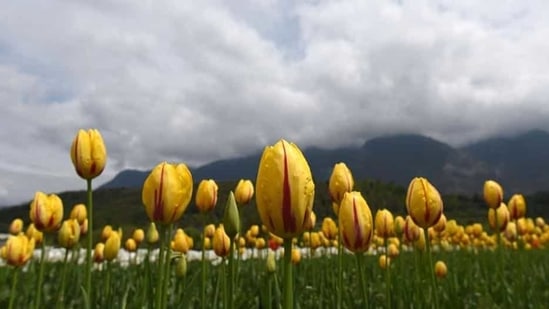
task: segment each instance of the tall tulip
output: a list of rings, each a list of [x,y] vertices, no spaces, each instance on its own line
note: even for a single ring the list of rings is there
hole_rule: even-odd
[[[87,186],[87,204],[88,226],[90,233],[87,233],[86,268],[86,278],[85,289],[87,302],[91,304],[92,286],[91,274],[92,262],[91,257],[92,253],[93,237],[93,209],[92,186],[92,180],[100,175],[103,171],[106,165],[107,157],[107,151],[102,137],[100,133],[97,129],[92,129],[86,130],[80,129],[73,140],[70,151],[71,160],[78,176],[86,180]]]
[[[240,179],[236,186],[234,194],[235,194],[235,199],[238,205],[241,206],[248,204],[251,200],[253,196],[254,192],[254,187],[252,181],[247,179]]]
[[[147,214],[151,221],[164,224],[170,224],[178,220],[186,209],[190,201],[192,195],[193,185],[192,175],[185,164],[171,164],[163,162],[156,166],[145,180],[142,191],[142,200]]]
[[[30,205],[30,218],[36,228],[41,231],[48,232],[56,231],[60,226],[63,216],[63,204],[61,199],[57,195],[53,194],[47,195],[42,192],[36,192],[33,200]]]
[[[510,214],[510,219],[512,220],[516,220],[525,216],[526,212],[526,202],[524,196],[521,194],[514,194],[511,198],[508,203],[508,206]]]
[[[360,192],[354,191],[344,194],[339,211],[339,223],[340,239],[345,247],[351,251],[356,252],[363,252],[368,250],[373,234],[374,227],[371,211],[366,201]],[[364,276],[362,269],[362,260],[360,255],[355,255],[357,260],[357,264],[364,305],[366,304],[367,300]]]
[[[329,192],[331,200],[339,206],[343,197],[346,192],[352,192],[354,184],[354,180],[352,174],[350,170],[345,163],[341,162],[335,164],[333,168],[332,173],[329,180]]]
[[[304,232],[313,206],[314,198],[314,184],[310,168],[303,154],[297,145],[280,139],[275,145],[266,147],[263,152],[259,165],[256,182],[256,203],[261,220],[270,232],[285,239],[284,244],[285,252],[291,252],[292,246],[292,238],[297,236]],[[285,253],[284,262],[285,283],[284,288],[284,308],[293,308],[293,289],[291,255]]]
[[[489,208],[494,208],[492,209],[498,208],[503,201],[503,190],[499,183],[493,180],[488,180],[484,182],[483,193],[484,199]]]
[[[202,180],[199,184],[196,195],[195,201],[196,205],[200,212],[204,213],[213,210],[216,205],[217,201],[218,193],[218,187],[214,180],[211,179],[207,180]]]
[[[231,241],[230,239],[225,232],[223,225],[221,225],[215,230],[214,234],[212,242],[213,242],[212,246],[215,254],[220,257],[227,257],[229,253],[230,245]]]
[[[436,188],[425,178],[417,177],[410,182],[407,193],[406,202],[406,206],[408,213],[417,225],[425,229],[425,230],[438,222],[443,211],[443,203],[440,195]]]

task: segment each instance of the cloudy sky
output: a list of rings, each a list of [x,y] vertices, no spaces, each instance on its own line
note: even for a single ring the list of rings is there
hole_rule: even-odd
[[[382,135],[407,132],[424,134],[459,146],[495,134],[512,134],[533,128],[549,129],[549,10],[547,1],[279,1],[272,0],[191,1],[2,1],[0,16],[0,206],[31,200],[35,191],[56,192],[61,190],[84,189],[86,183],[77,177],[70,162],[69,147],[78,128],[98,128],[104,136],[109,155],[107,170],[96,180],[97,185],[107,181],[124,168],[150,169],[160,161],[182,161],[192,166],[256,151],[282,137],[295,142],[303,148],[308,146],[333,147],[363,143],[366,139]]]

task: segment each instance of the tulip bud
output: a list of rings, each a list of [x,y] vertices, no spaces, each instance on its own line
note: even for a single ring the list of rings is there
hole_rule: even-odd
[[[496,182],[492,180],[489,180],[484,183],[483,191],[484,199],[489,208],[494,208],[492,209],[498,208],[503,201],[503,190],[501,186]]]
[[[517,238],[517,230],[516,223],[514,222],[509,222],[506,227],[504,233],[504,235],[508,241],[515,241]]]
[[[350,193],[345,193],[340,205],[339,214],[339,225],[340,235],[344,246],[351,251],[356,252],[362,252],[368,250],[373,234],[373,218],[369,207],[366,201],[363,197],[360,192],[354,191]]]
[[[192,175],[185,164],[170,164],[163,162],[156,166],[145,180],[142,191],[142,199],[147,214],[151,221],[166,224],[172,223],[178,220],[186,209],[191,199],[193,187]]]
[[[216,255],[220,257],[225,257],[229,255],[230,251],[230,245],[231,239],[227,235],[225,232],[223,225],[220,225],[216,230],[214,234],[213,241],[213,248]]]
[[[419,250],[421,251],[425,250],[426,246],[426,242],[424,230],[423,228],[419,228],[419,235],[418,239],[414,242],[415,247]]]
[[[187,241],[187,237],[182,229],[177,229],[177,230],[173,238],[171,245],[172,250],[185,254],[187,253],[189,249],[189,245]]]
[[[215,225],[213,224],[209,224],[204,227],[204,236],[207,237],[212,238],[214,234],[215,230]]]
[[[251,200],[253,196],[254,192],[254,188],[253,183],[249,180],[240,179],[235,189],[235,199],[238,205],[241,206],[248,204]]]
[[[378,237],[384,238],[388,238],[394,235],[394,222],[392,213],[386,209],[376,211],[375,222],[375,229]]]
[[[266,242],[264,238],[257,238],[255,242],[255,245],[256,249],[264,249],[266,245]]]
[[[199,185],[196,194],[195,203],[200,212],[205,213],[213,210],[216,205],[217,201],[218,193],[218,187],[214,180],[210,179],[208,180],[202,180]]]
[[[80,236],[80,225],[76,219],[70,219],[63,221],[63,222],[58,232],[58,242],[63,248],[68,249],[72,248],[79,242]]]
[[[446,217],[443,213],[440,217],[440,218],[437,223],[433,226],[434,231],[440,233],[445,230],[446,224]]]
[[[314,184],[309,166],[301,151],[295,144],[281,140],[273,146],[266,147],[261,158],[257,175],[256,186],[256,203],[260,218],[269,231],[283,238],[291,238],[299,235],[305,230],[306,222],[312,210],[314,199]]]
[[[138,245],[144,240],[145,236],[144,230],[140,228],[133,230],[132,238],[135,240],[136,246],[140,246]]]
[[[434,225],[439,219],[443,211],[443,203],[439,193],[435,187],[425,178],[415,177],[409,184],[406,200],[406,206],[408,213],[417,225],[425,229]]]
[[[335,222],[332,218],[328,217],[325,217],[322,223],[321,230],[324,235],[327,239],[332,240],[336,238],[338,234],[338,228]]]
[[[86,218],[82,224],[80,226],[80,235],[83,236],[87,234],[88,230],[88,219]]]
[[[502,204],[497,209],[491,208],[489,209],[488,216],[489,225],[493,230],[504,231],[509,221],[509,212],[507,207],[504,203],[500,203]]]
[[[23,221],[19,218],[15,218],[11,223],[9,227],[9,233],[13,235],[18,235],[23,229]]]
[[[32,256],[34,251],[35,245],[35,240],[32,238],[28,238],[25,234],[21,234],[14,236],[10,235],[5,245],[2,249],[1,256],[5,259],[7,264],[17,267],[24,266]]]
[[[124,246],[127,251],[131,252],[135,252],[137,249],[137,244],[134,238],[128,238],[126,241]]]
[[[391,263],[391,259],[384,254],[381,254],[378,261],[379,263],[379,265],[382,270],[386,270],[390,265]]]
[[[183,255],[178,259],[175,270],[176,274],[177,277],[182,278],[186,276],[187,270],[187,260],[185,255]]]
[[[81,225],[82,225],[87,218],[87,210],[85,205],[83,204],[78,204],[74,205],[70,213],[69,219],[76,219],[80,226]]]
[[[250,228],[250,232],[251,236],[256,237],[259,235],[259,226],[257,225],[252,225]]]
[[[240,231],[240,219],[238,207],[236,203],[234,195],[232,191],[229,194],[225,207],[223,220],[223,224],[226,234],[233,240]]]
[[[113,231],[105,243],[104,250],[104,257],[107,261],[111,261],[117,258],[121,245],[121,241],[120,234],[117,232]]]
[[[205,250],[207,250],[211,249],[212,245],[211,242],[212,242],[210,237],[205,237],[207,238],[204,238],[203,242],[203,246]]]
[[[94,262],[98,263],[102,263],[104,260],[104,252],[105,244],[101,243],[97,243],[94,249],[93,258]]]
[[[60,226],[63,216],[63,204],[61,199],[56,194],[47,195],[41,192],[36,192],[34,199],[30,205],[30,219],[38,230],[49,232],[56,231]]]
[[[437,261],[435,265],[435,273],[438,278],[444,278],[447,274],[447,268],[446,264],[442,261]]]
[[[101,240],[104,242],[108,239],[113,231],[112,226],[110,225],[105,225],[102,230],[101,236]]]
[[[420,228],[415,224],[410,216],[406,216],[403,232],[404,238],[407,242],[414,242],[418,240],[420,236]]]
[[[266,268],[268,273],[274,273],[276,270],[276,260],[275,255],[273,251],[269,251],[267,255],[266,264]]]
[[[340,162],[334,165],[329,181],[329,192],[332,202],[338,205],[340,204],[343,197],[346,192],[352,192],[354,184],[354,180],[352,174],[350,170],[345,163]]]
[[[510,213],[510,219],[512,220],[516,220],[525,216],[526,210],[526,202],[523,195],[521,194],[516,194],[511,197],[508,204],[508,208]]]
[[[158,231],[154,222],[151,222],[149,225],[146,236],[147,241],[149,244],[153,244],[157,243],[159,239],[159,235]]]
[[[301,253],[299,249],[295,248],[294,247],[291,251],[291,263],[295,265],[299,264],[301,260]]]
[[[403,217],[401,216],[396,216],[394,220],[394,230],[397,236],[400,237],[403,233],[405,221]]]
[[[391,258],[396,258],[399,254],[400,253],[398,247],[393,243],[392,243],[388,245],[387,251],[387,255]]]
[[[71,146],[71,159],[77,173],[81,178],[89,180],[99,176],[103,171],[106,164],[107,156],[106,148],[101,135],[99,131],[95,129],[91,129],[87,131],[80,129],[77,134]]]
[[[31,223],[28,227],[26,231],[26,235],[28,238],[32,238],[35,240],[35,244],[38,245],[39,245],[42,243],[43,239],[43,233],[37,229],[35,227],[33,223]]]

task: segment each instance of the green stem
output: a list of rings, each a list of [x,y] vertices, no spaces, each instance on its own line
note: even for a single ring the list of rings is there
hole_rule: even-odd
[[[225,258],[222,258],[221,265],[221,271],[220,276],[222,281],[223,301],[223,308],[228,308],[228,299],[227,282],[226,271]]]
[[[164,248],[166,241],[164,236],[165,228],[164,224],[160,224],[160,231],[161,229],[160,237],[161,235],[159,253],[157,261],[158,261],[158,272],[157,283],[155,291],[155,309],[162,309],[162,293],[164,273],[164,269],[163,265],[164,259]]]
[[[147,252],[144,261],[145,276],[144,291],[148,291],[141,294],[141,303],[143,304],[147,304],[148,306],[146,307],[150,308],[150,304],[149,302],[152,298],[152,292],[151,294],[152,289],[151,284],[152,278],[151,280],[150,258],[151,246],[152,245],[147,243]]]
[[[18,279],[19,274],[20,270],[17,266],[14,270],[14,276],[12,280],[12,287],[10,293],[9,305],[8,308],[11,309],[13,308],[14,299],[15,299],[16,290]]]
[[[57,300],[57,308],[64,308],[64,297],[66,282],[67,266],[69,249],[66,249],[64,258],[62,274],[61,286],[59,292]]]
[[[205,249],[205,245],[204,247],[206,236],[205,232],[206,222],[206,216],[204,213],[202,216],[203,221],[203,225],[202,252],[202,257],[201,264],[202,262],[201,281],[202,279],[201,286],[201,305],[202,309],[206,309],[206,270]]]
[[[37,283],[37,292],[35,295],[35,309],[41,308],[40,307],[41,298],[42,290],[42,284],[44,275],[45,263],[46,263],[45,258],[46,244],[45,246],[46,240],[46,235],[44,235],[44,236],[41,247],[41,255],[40,262],[39,277]]]
[[[386,260],[386,292],[387,308],[391,308],[391,297],[390,270],[390,266],[388,250],[388,239],[386,236],[384,239],[385,250]]]
[[[111,272],[111,263],[110,261],[106,261],[106,267],[107,269],[105,289],[105,302],[107,308],[111,303],[110,296],[110,290]]]
[[[272,309],[272,285],[273,275],[274,274],[270,273],[268,275],[268,282],[267,299],[267,304],[266,308],[268,309]]]
[[[285,309],[293,309],[293,288],[292,265],[291,259],[292,243],[292,238],[285,238],[284,241],[284,285],[283,290],[284,288],[283,296],[284,294],[283,307]]]
[[[368,306],[367,297],[366,287],[365,283],[363,270],[362,263],[362,254],[357,254],[355,253],[357,264],[358,271],[359,275],[359,278],[361,289],[364,305],[364,307]]]
[[[342,263],[343,255],[343,247],[341,241],[338,241],[338,278],[337,299],[337,308],[342,308],[342,299],[343,279],[343,261]]]
[[[87,239],[86,262],[86,292],[87,302],[91,307],[92,291],[92,285],[91,274],[93,265],[92,264],[92,257],[93,235],[93,211],[92,188],[92,180],[87,178],[87,203],[88,225]]]
[[[172,234],[173,224],[168,224],[167,234],[163,236],[166,240],[167,245],[165,253],[164,268],[164,275],[162,289],[162,309],[167,307],[169,283],[171,275],[170,269],[171,259],[171,250],[169,246]]]
[[[430,272],[431,274],[431,279],[433,298],[434,296],[435,309],[439,308],[438,294],[437,290],[437,286],[434,269],[434,265],[432,261],[432,257],[430,241],[428,232],[428,228],[424,229],[424,233],[428,258]]]
[[[229,291],[228,306],[229,309],[233,309],[234,307],[234,297],[235,275],[235,263],[234,259],[235,249],[235,240],[233,239],[230,243],[229,254],[229,258],[228,265],[229,269],[228,276],[228,287]]]

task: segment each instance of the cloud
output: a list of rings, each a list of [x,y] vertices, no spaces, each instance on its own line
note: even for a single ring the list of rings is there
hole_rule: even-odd
[[[387,2],[365,1],[206,1],[192,5],[179,1],[138,2],[132,1],[54,1],[47,4],[31,0],[6,3],[0,13],[0,97],[2,106],[0,140],[0,205],[30,199],[35,190],[81,189],[81,182],[74,173],[68,154],[71,141],[79,128],[96,127],[102,132],[109,152],[107,169],[97,182],[105,182],[123,168],[147,169],[164,160],[182,161],[195,165],[256,151],[282,137],[296,142],[301,146],[333,147],[363,143],[366,139],[385,134],[404,132],[421,133],[458,145],[496,134],[508,134],[533,128],[547,129],[549,80],[548,12],[546,2],[452,1]]]

